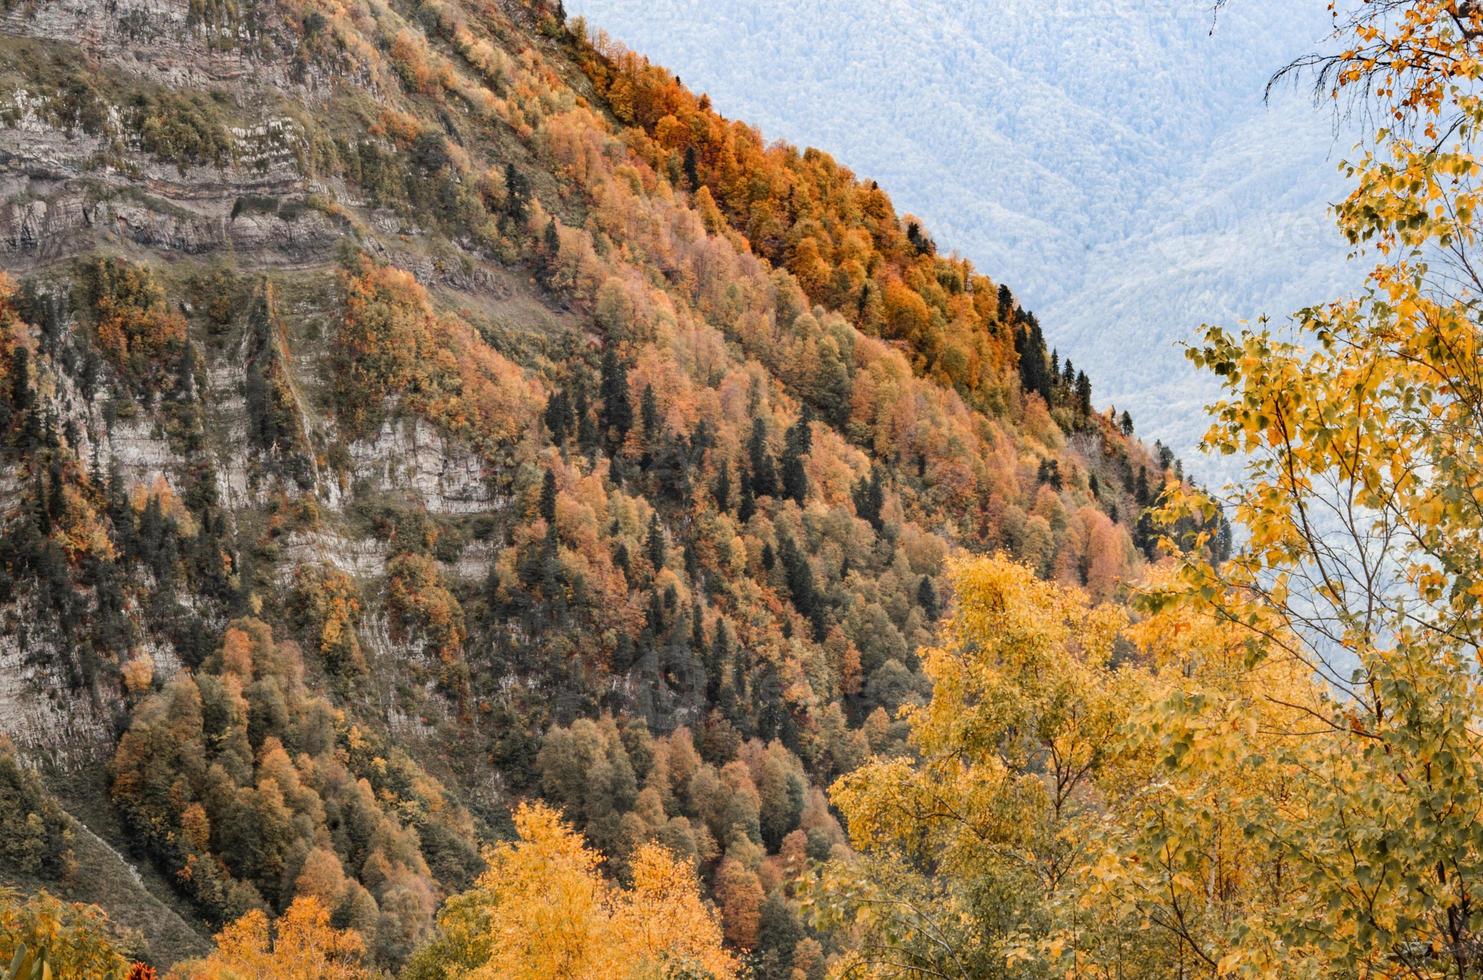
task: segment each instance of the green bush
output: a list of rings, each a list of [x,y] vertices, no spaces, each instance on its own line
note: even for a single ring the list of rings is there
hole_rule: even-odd
[[[191,165],[226,167],[234,158],[235,142],[221,117],[220,105],[211,96],[199,92],[163,91],[155,93],[135,95],[128,106],[128,126],[136,135],[143,150],[163,160],[175,163],[183,173]]]
[[[36,775],[23,767],[13,746],[8,740],[0,739],[0,861],[8,868],[30,877],[43,877],[49,880],[61,880],[70,877],[75,870],[75,857],[72,847],[73,835],[64,812],[47,793]]]

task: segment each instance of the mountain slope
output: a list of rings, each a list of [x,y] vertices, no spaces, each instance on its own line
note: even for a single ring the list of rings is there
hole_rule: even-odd
[[[822,147],[889,186],[904,208],[922,217],[943,241],[1004,278],[1052,325],[1051,343],[1097,376],[1106,400],[1131,411],[1141,430],[1190,459],[1201,433],[1198,412],[1215,390],[1185,363],[1177,344],[1192,339],[1199,324],[1280,315],[1328,296],[1349,283],[1341,266],[1345,250],[1327,212],[1343,193],[1336,163],[1350,147],[1329,110],[1314,109],[1303,90],[1279,89],[1268,104],[1261,99],[1270,74],[1319,43],[1329,24],[1322,11],[1266,0],[1227,5],[1216,18],[1210,3],[1188,0],[1141,3],[1012,2],[991,4],[853,2],[692,3],[687,0],[572,0],[566,7],[672,68],[724,109],[761,125],[770,135]],[[1196,468],[1224,477],[1219,460],[1201,460]]]
[[[568,32],[543,3],[151,0],[109,6],[61,0],[7,9],[0,41],[0,263],[12,275],[0,296],[4,546],[0,548],[0,726],[76,819],[168,880],[199,930],[313,894],[391,970],[428,935],[438,904],[479,872],[479,845],[506,833],[511,801],[536,794],[560,806],[619,873],[649,839],[695,862],[720,905],[728,936],[768,976],[788,974],[804,935],[789,888],[803,861],[843,843],[818,786],[904,738],[893,711],[925,693],[915,654],[942,613],[942,562],[956,550],[1007,549],[1049,575],[1113,596],[1153,547],[1139,513],[1173,472],[1094,405],[1090,380],[1050,360],[1039,323],[1007,289],[937,250],[923,226],[898,218],[885,192],[817,153],[766,146],[756,131],[724,120],[659,69]],[[76,849],[34,791],[7,820],[43,810],[36,847],[57,888],[76,889]],[[188,953],[162,919],[140,948],[161,964]],[[108,771],[106,796],[78,774]]]

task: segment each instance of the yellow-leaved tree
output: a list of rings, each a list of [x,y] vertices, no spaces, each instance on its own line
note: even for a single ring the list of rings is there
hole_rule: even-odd
[[[935,688],[930,705],[908,711],[914,758],[878,759],[838,781],[831,791],[860,854],[829,866],[811,886],[815,922],[836,930],[852,949],[839,966],[846,974],[890,977],[1213,976],[1244,961],[1238,951],[1274,920],[1313,929],[1326,922],[1276,848],[1253,831],[1269,825],[1273,808],[1297,807],[1293,768],[1323,766],[1334,741],[1310,738],[1309,715],[1331,707],[1325,693],[1301,664],[1263,656],[1243,630],[1192,604],[1173,603],[1131,625],[1117,606],[1092,606],[1083,591],[1037,580],[1032,570],[999,557],[955,562],[950,573],[957,599],[940,647],[922,652]],[[1257,973],[1281,972],[1292,964],[1276,956],[1245,959]],[[1152,585],[1174,588],[1173,572],[1161,571]]]
[[[35,895],[23,896],[13,889],[0,887],[0,969],[5,977],[93,977],[102,980],[119,980],[140,975],[124,952],[124,943],[115,926],[98,906],[63,901],[43,890]],[[130,936],[129,941],[138,942],[138,936]]]
[[[523,803],[512,816],[519,839],[487,851],[488,868],[469,891],[450,899],[440,914],[437,934],[414,955],[403,975],[410,978],[462,977],[506,980],[693,977],[727,978],[736,976],[740,965],[724,947],[720,923],[701,898],[694,868],[657,845],[641,845],[632,859],[632,886],[625,888],[605,880],[600,873],[602,858],[548,806]]]
[[[1271,895],[1253,896],[1221,936],[1185,935],[1185,948],[1221,973],[1439,977],[1475,976],[1483,966],[1479,895],[1483,865],[1483,715],[1479,649],[1483,600],[1483,373],[1479,304],[1483,290],[1475,259],[1483,8],[1470,0],[1384,0],[1357,6],[1346,16],[1343,50],[1304,62],[1338,98],[1352,98],[1384,124],[1348,168],[1356,186],[1337,210],[1342,231],[1374,265],[1359,296],[1301,311],[1293,338],[1262,328],[1237,335],[1211,328],[1192,359],[1222,377],[1226,390],[1205,443],[1217,451],[1248,454],[1247,478],[1229,503],[1248,536],[1240,554],[1220,568],[1191,556],[1156,606],[1212,618],[1242,638],[1252,670],[1279,670],[1313,683],[1299,694],[1244,681],[1246,696],[1278,739],[1238,739],[1207,765],[1212,778],[1257,776],[1267,798],[1246,803],[1240,841],[1279,879]],[[1209,730],[1230,707],[1217,698],[1171,704],[1164,723],[1172,729]],[[1183,491],[1167,502],[1170,517],[1213,506]],[[1176,778],[1187,763],[1162,767]]]
[[[853,960],[841,969],[870,969],[880,975],[975,977],[1001,975],[1031,944],[1054,929],[1054,909],[1063,903],[1067,876],[1080,864],[1101,820],[1093,779],[1106,763],[1107,743],[1127,714],[1127,694],[1111,664],[1124,613],[1112,605],[1093,607],[1081,590],[1038,580],[1031,570],[1002,557],[954,562],[948,572],[958,598],[940,647],[922,651],[925,672],[934,685],[930,704],[907,712],[916,758],[876,759],[835,783],[830,797],[848,819],[850,838],[860,857],[830,866],[812,898],[821,925],[845,930],[856,940]]]
[[[1340,709],[1304,663],[1267,653],[1267,639],[1223,618],[1198,600],[1168,603],[1124,631],[1131,653],[1120,674],[1129,696],[1127,714],[1109,743],[1096,787],[1102,818],[1071,875],[1053,928],[1021,951],[1026,961],[1053,975],[1100,976],[1333,976],[1337,964],[1304,954],[1292,939],[1333,929],[1332,905],[1320,903],[1295,866],[1295,848],[1318,845],[1305,838],[1305,828],[1317,829],[1311,783],[1352,782],[1356,775],[1339,732],[1314,722]],[[1180,588],[1172,569],[1156,572],[1148,586],[1162,597]]]
[[[365,948],[359,932],[333,928],[328,911],[318,898],[306,896],[295,899],[287,910],[270,925],[267,915],[260,910],[250,911],[215,935],[215,949],[206,958],[177,965],[170,973],[171,980],[357,980],[373,975],[363,963]]]
[[[1037,584],[993,561],[957,567],[958,604],[943,649],[927,652],[933,703],[910,715],[917,758],[877,761],[833,788],[862,858],[827,870],[816,896],[818,914],[854,939],[851,965],[875,976],[1473,977],[1483,973],[1483,333],[1483,283],[1474,254],[1481,168],[1475,145],[1483,117],[1483,5],[1473,0],[1371,0],[1340,12],[1340,50],[1302,62],[1337,99],[1352,99],[1383,125],[1348,167],[1355,189],[1336,211],[1343,232],[1373,268],[1360,295],[1299,312],[1290,331],[1209,329],[1191,357],[1224,381],[1206,446],[1247,457],[1246,477],[1224,503],[1241,531],[1234,558],[1210,562],[1203,532],[1164,544],[1181,557],[1148,582],[1137,620],[1116,639],[1079,635],[1080,599]],[[1161,509],[1165,527],[1214,527],[1215,498],[1174,486]]]

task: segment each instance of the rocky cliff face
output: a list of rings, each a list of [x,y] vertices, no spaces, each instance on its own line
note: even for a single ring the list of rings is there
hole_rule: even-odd
[[[232,214],[240,198],[301,199],[313,190],[294,161],[295,132],[291,118],[260,117],[225,127],[232,165],[226,168],[164,161],[139,150],[120,106],[106,106],[89,125],[47,108],[53,93],[40,90],[44,81],[29,72],[35,62],[16,63],[6,110],[7,204],[2,225],[8,263],[32,264],[87,249],[100,234],[188,255],[228,248],[263,254],[263,261],[284,261],[328,247],[335,237],[332,227],[310,215],[302,224],[278,213]],[[54,3],[19,5],[0,20],[0,29],[18,46],[52,69],[68,62],[106,87],[108,79],[126,75],[137,83],[175,90],[230,91],[242,99],[260,98],[277,87],[311,96],[312,80],[292,86],[281,67],[232,47],[209,47],[199,25],[192,25],[187,3],[97,3],[65,0]]]
[[[227,268],[240,277],[271,273],[302,295],[287,316],[311,334],[335,315],[335,279],[347,241],[486,304],[548,302],[503,269],[474,268],[428,257],[411,240],[420,230],[413,214],[366,206],[365,196],[339,176],[305,172],[306,135],[293,115],[274,115],[274,104],[291,105],[297,115],[327,110],[329,89],[345,80],[321,66],[285,64],[297,38],[262,5],[244,4],[245,15],[216,22],[201,12],[215,7],[181,0],[61,1],[13,4],[0,20],[7,61],[0,130],[0,264],[16,278],[35,277],[63,307],[74,276],[66,261],[104,250],[182,270]],[[434,514],[494,513],[510,502],[491,489],[486,465],[469,447],[417,418],[387,418],[376,431],[347,443],[348,460],[335,469],[316,460],[304,487],[295,488],[335,514],[351,491],[407,495]],[[124,416],[97,390],[81,393],[75,375],[62,370],[46,374],[54,425],[73,434],[72,454],[102,472],[118,471],[128,486],[168,485],[177,492],[195,459],[166,433],[169,423],[148,406],[127,406]],[[202,348],[206,451],[217,494],[229,513],[263,507],[280,487],[262,476],[247,431],[244,387],[250,343],[246,332]],[[21,635],[6,633],[5,703],[0,728],[21,742],[82,764],[112,749],[107,715],[121,704],[75,702],[36,664],[24,668]],[[209,163],[161,154],[129,118],[128,92],[201,93],[228,109],[220,119],[171,118],[192,108],[174,103],[161,110],[168,126],[202,126],[221,140],[218,158]],[[368,579],[384,574],[385,545],[375,539],[319,531],[289,535],[283,568],[320,560]],[[329,374],[325,344],[296,338],[290,368],[295,413],[305,438],[322,444],[334,435],[319,398]],[[94,342],[73,310],[60,311],[55,345],[80,351]],[[73,85],[85,76],[98,105],[58,107],[58,89]],[[21,499],[20,470],[10,466],[2,492],[12,508]],[[152,651],[158,676],[167,677],[175,662],[167,646]],[[468,560],[448,565],[471,578],[488,569]],[[194,320],[194,297],[171,298]],[[84,742],[97,751],[73,755]]]
[[[353,439],[341,438],[328,405],[330,324],[340,315],[338,277],[348,245],[407,268],[482,307],[546,305],[523,277],[496,265],[427,254],[416,213],[373,205],[341,175],[313,172],[303,119],[329,110],[329,92],[346,78],[317,63],[294,64],[295,29],[253,4],[241,22],[213,21],[207,5],[170,0],[12,4],[0,19],[0,264],[48,313],[47,324],[22,330],[33,349],[31,378],[53,455],[118,485],[126,496],[210,497],[233,562],[286,499],[318,510],[315,522],[272,535],[271,556],[255,568],[272,619],[298,568],[334,568],[365,584],[384,582],[392,548],[345,511],[352,501],[373,498],[432,515],[498,515],[511,501],[488,464],[463,441],[417,417],[393,412],[375,429]],[[141,950],[159,964],[201,949],[200,935],[213,924],[159,876],[139,873],[152,857],[110,811],[107,766],[142,692],[164,688],[184,665],[176,641],[149,608],[165,583],[139,567],[121,585],[122,640],[94,644],[96,586],[69,552],[65,587],[77,597],[72,624],[57,626],[45,598],[21,584],[0,615],[0,731],[51,781],[73,814],[79,871],[51,887],[104,904],[122,924],[142,931]],[[79,295],[79,265],[102,253],[156,271],[168,306],[188,323],[192,392],[134,392],[120,365],[99,353],[97,323]],[[376,598],[356,627],[374,672],[346,703],[408,747],[435,745],[456,712],[439,693],[401,669],[416,632],[392,624]],[[280,381],[303,464],[288,480],[275,471],[273,450],[254,437],[249,377],[262,356],[249,321],[254,293],[270,282],[284,300],[275,315],[284,333]],[[24,510],[44,451],[27,444],[8,454],[0,487],[0,508],[13,520]],[[444,553],[440,566],[449,583],[483,583],[493,554],[489,542]],[[235,609],[187,584],[178,601],[204,635],[217,635]],[[464,792],[492,807],[504,798],[497,774],[472,774]],[[128,664],[150,666],[142,689],[121,679]],[[0,878],[31,882],[13,868],[0,868]]]

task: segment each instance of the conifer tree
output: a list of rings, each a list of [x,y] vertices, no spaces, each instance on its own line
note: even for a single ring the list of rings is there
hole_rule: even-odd
[[[633,641],[626,633],[620,633],[612,657],[612,666],[614,671],[618,673],[625,673],[632,667],[636,660],[636,652]]]
[[[724,619],[717,619],[713,637],[706,658],[707,688],[706,692],[707,702],[714,704],[719,702],[727,665],[731,658],[729,630]]]
[[[137,548],[135,513],[129,501],[116,456],[110,463],[110,471],[106,486],[107,511],[112,527],[113,537],[124,559],[134,556]]]
[[[33,405],[32,390],[30,384],[29,349],[23,344],[17,344],[11,354],[10,376],[11,384],[11,404],[17,413],[28,411]]]
[[[686,145],[683,163],[683,172],[685,176],[688,188],[692,191],[698,190],[701,182],[698,172],[697,154],[694,145]]]
[[[720,466],[713,491],[713,499],[718,510],[724,513],[729,512],[731,508],[731,480],[729,462],[723,459]]]
[[[557,488],[554,470],[547,468],[544,474],[539,503],[539,511],[542,518],[549,524],[554,525],[556,514]]]
[[[936,590],[930,577],[924,575],[920,580],[917,592],[917,601],[927,619],[931,622],[935,622],[940,614],[939,602]]]
[[[602,366],[600,388],[602,397],[601,426],[603,433],[615,447],[621,445],[632,427],[633,417],[627,377],[627,365],[618,357],[614,346],[610,344],[605,351]]]
[[[858,516],[870,523],[878,534],[883,528],[881,513],[884,505],[884,492],[880,469],[873,466],[869,477],[862,477],[855,485],[852,491],[852,499]]]
[[[1037,482],[1048,485],[1057,492],[1062,491],[1063,483],[1058,461],[1054,459],[1046,459],[1041,461],[1037,474]]]
[[[646,540],[646,555],[651,566],[656,573],[665,566],[667,548],[663,529],[658,517],[657,513],[651,513]]]
[[[998,315],[1000,321],[1006,323],[1013,322],[1015,311],[1015,305],[1012,293],[1007,285],[1001,284],[998,288],[997,297]]]
[[[822,601],[817,592],[812,568],[807,556],[800,551],[791,536],[784,533],[779,536],[777,556],[782,563],[787,586],[794,605],[798,612],[810,621],[815,633],[815,639],[822,639],[823,614]]]
[[[652,385],[645,385],[641,398],[641,408],[640,417],[642,434],[644,438],[646,447],[650,452],[660,433],[660,422],[656,396]]]
[[[1019,360],[1022,389],[1028,393],[1037,393],[1050,405],[1052,397],[1052,384],[1056,379],[1050,374],[1043,335],[1034,315],[1020,310],[1016,315],[1021,323],[1015,334],[1015,347]]]
[[[30,383],[29,351],[25,345],[19,343],[11,353],[10,375],[11,387],[9,399],[14,418],[21,419],[21,426],[16,441],[17,448],[24,452],[32,450],[40,443],[38,421],[33,392]]]
[[[751,476],[748,471],[742,470],[740,484],[740,492],[738,508],[738,516],[742,523],[749,522],[756,512],[756,503]]]
[[[597,451],[599,435],[591,413],[586,384],[578,383],[572,400],[572,415],[575,421],[577,443],[580,450],[591,457]]]
[[[766,427],[762,418],[758,416],[753,418],[752,429],[748,445],[751,468],[751,490],[756,497],[769,497],[777,495],[777,479],[773,459],[768,450]]]
[[[548,399],[543,419],[554,445],[561,446],[567,438],[571,430],[572,414],[571,402],[564,389],[558,388]]]
[[[812,412],[806,405],[799,419],[787,432],[785,449],[782,461],[782,494],[802,506],[808,493],[808,479],[803,460],[811,450],[811,434]]]
[[[505,193],[504,213],[511,223],[517,227],[525,221],[529,210],[530,194],[529,182],[510,161],[505,168]]]
[[[540,256],[541,260],[541,272],[548,283],[552,280],[559,268],[561,245],[558,227],[555,219],[551,217],[544,229]]]

